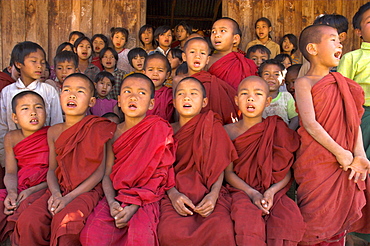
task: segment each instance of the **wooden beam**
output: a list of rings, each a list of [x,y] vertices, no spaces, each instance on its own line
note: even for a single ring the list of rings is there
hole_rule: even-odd
[[[212,23],[216,21],[219,8],[222,2],[222,0],[217,0],[217,1],[214,6],[213,16],[212,21]]]
[[[171,26],[172,28],[174,24],[174,15],[176,4],[176,0],[172,0],[171,11],[171,20],[170,18],[171,22],[170,20]]]
[[[203,21],[211,21],[214,19],[212,18],[196,17],[173,17],[173,20],[186,20]],[[147,19],[163,19],[170,20],[171,18],[171,16],[159,16],[151,15],[147,15]]]

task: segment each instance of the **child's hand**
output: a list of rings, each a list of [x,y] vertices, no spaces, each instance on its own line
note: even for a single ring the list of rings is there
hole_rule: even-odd
[[[269,214],[268,208],[267,210],[266,208],[266,202],[263,202],[264,198],[262,194],[260,192],[256,191],[255,191],[253,195],[250,197],[253,203],[261,210],[262,210],[262,214],[263,216]]]
[[[4,214],[9,215],[13,214],[14,212],[17,208],[17,201],[18,194],[16,193],[8,193],[4,201]]]
[[[218,196],[212,193],[210,193],[206,195],[198,205],[194,208],[194,212],[198,213],[199,214],[203,217],[206,217],[210,215],[213,211],[216,205],[217,200]]]
[[[361,179],[363,182],[366,178],[368,174],[370,168],[370,164],[369,160],[365,157],[359,156],[355,156],[357,157],[354,157],[353,161],[350,166],[347,167],[352,170],[349,176],[349,180],[351,180],[354,176],[354,182],[356,183],[361,175]]]
[[[59,212],[71,201],[68,196],[64,196],[64,198],[59,192],[58,194],[54,196],[54,195],[51,196],[48,201],[48,208],[52,215],[54,215]]]
[[[346,171],[348,170],[348,166],[351,165],[351,164],[353,160],[353,155],[350,151],[346,150],[342,150],[340,154],[336,155],[336,158],[339,164],[340,164],[340,168],[343,168],[344,171]]]
[[[263,198],[261,202],[263,207],[267,210],[269,211],[273,205],[274,197],[274,193],[269,189],[268,189],[264,192],[263,197]]]
[[[183,194],[179,192],[175,192],[177,193],[173,195],[170,197],[171,202],[177,213],[181,215],[182,216],[193,215],[193,212],[189,210],[186,206],[187,206],[194,210],[195,208],[195,206],[189,198]]]
[[[27,188],[29,189],[24,190],[21,192],[20,193],[18,196],[17,200],[17,204],[19,204],[30,195],[33,194],[32,190],[31,188]]]
[[[121,228],[125,227],[134,214],[136,213],[140,206],[132,204],[127,206],[118,214],[114,217],[115,221],[115,224],[117,228]]]
[[[110,213],[113,218],[115,218],[115,216],[117,216],[122,210],[123,212],[123,206],[122,208],[118,201],[114,201],[110,206]]]

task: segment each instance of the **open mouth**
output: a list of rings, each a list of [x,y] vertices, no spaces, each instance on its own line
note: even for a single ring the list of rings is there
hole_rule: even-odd
[[[30,123],[34,125],[39,123],[38,119],[34,118],[35,119],[31,119]]]
[[[128,107],[129,109],[133,110],[137,109],[137,105],[133,103],[130,103]]]
[[[342,52],[338,51],[339,52],[334,53],[334,56],[338,59],[340,59],[341,55]]]
[[[249,112],[253,112],[255,109],[256,108],[252,105],[248,105],[250,106],[247,106],[247,111]]]
[[[191,104],[187,103],[182,106],[185,108],[191,108],[193,106]]]
[[[214,41],[214,44],[217,45],[221,44],[221,42],[219,41]]]
[[[77,106],[74,102],[68,102],[67,105],[67,107],[74,108]]]
[[[194,66],[195,68],[199,68],[200,66],[200,62],[194,62]]]

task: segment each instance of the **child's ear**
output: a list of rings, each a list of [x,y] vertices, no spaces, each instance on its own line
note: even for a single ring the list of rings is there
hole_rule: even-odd
[[[93,81],[95,89],[97,89],[97,84],[98,83],[94,82]]]
[[[238,101],[238,96],[235,96],[234,99],[236,106],[238,106],[239,108]]]
[[[339,34],[339,40],[341,43],[346,40],[347,36],[347,33],[345,32],[343,32]]]
[[[184,51],[182,54],[183,63],[184,62],[186,62],[186,55]]]
[[[14,113],[12,113],[12,119],[16,125],[17,123],[18,125],[18,119],[16,114]]]
[[[19,62],[14,62],[14,64],[16,67],[16,68],[20,69],[21,67],[21,63]]]
[[[206,65],[209,63],[210,57],[211,56],[207,56]]]
[[[272,26],[271,26],[268,28],[269,32],[269,34],[272,30]]]
[[[208,98],[206,97],[204,98],[203,99],[202,108],[206,107],[208,104]]]
[[[168,79],[170,77],[171,73],[172,72],[167,72],[166,75],[165,79]]]
[[[153,99],[150,99],[150,103],[148,109],[148,110],[152,110],[154,107],[155,101],[154,97]]]
[[[268,96],[266,100],[265,108],[266,106],[267,108],[270,104],[272,100],[272,97],[270,96]]]
[[[89,107],[93,107],[94,106],[96,102],[96,98],[95,97],[91,97],[89,103]]]
[[[360,37],[362,40],[362,31],[359,29],[355,29],[355,31],[356,35]]]
[[[236,43],[240,43],[240,35],[239,34],[235,34],[233,38],[233,45],[238,44]]]
[[[75,46],[73,49],[74,53],[78,54],[77,53],[77,48]]]
[[[120,99],[120,95],[118,95],[117,100],[117,105],[120,109],[121,108]]]
[[[317,49],[316,44],[312,43],[308,43],[310,44],[307,44],[306,49],[309,54],[314,56],[317,55]]]

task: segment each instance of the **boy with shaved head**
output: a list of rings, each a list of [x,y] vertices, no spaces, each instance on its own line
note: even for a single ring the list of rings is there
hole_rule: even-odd
[[[360,125],[361,117],[363,113],[364,93],[361,87],[355,82],[335,72],[329,74],[330,68],[338,65],[342,50],[336,29],[326,25],[315,25],[305,28],[302,32],[300,38],[300,49],[305,58],[311,63],[311,67],[305,76],[298,79],[295,84],[295,93],[297,106],[301,122],[301,128],[297,131],[301,137],[301,146],[297,153],[297,160],[293,166],[295,178],[299,186],[297,191],[298,203],[304,219],[307,225],[305,234],[300,244],[305,245],[326,244],[336,242],[344,246],[344,237],[348,231],[370,232],[370,224],[365,220],[369,218],[369,206],[365,205],[368,200],[370,184],[366,179],[370,166],[363,147]]]

